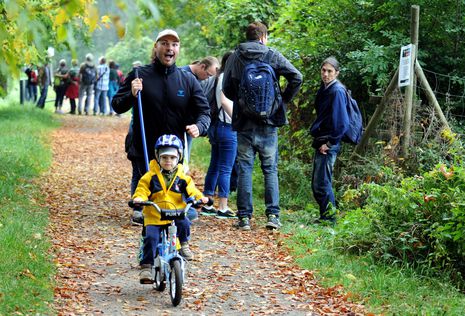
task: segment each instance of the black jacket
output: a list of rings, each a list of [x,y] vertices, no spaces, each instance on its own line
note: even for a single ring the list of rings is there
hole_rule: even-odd
[[[259,59],[263,60],[269,50],[274,51],[270,61],[270,66],[274,69],[278,82],[281,75],[287,80],[287,85],[282,94],[283,105],[278,110],[270,119],[268,124],[274,126],[281,126],[288,123],[286,116],[286,106],[298,92],[302,83],[302,74],[279,52],[265,45],[258,41],[248,41],[239,45],[236,51],[246,59]],[[255,125],[250,119],[242,114],[241,109],[237,106],[238,92],[244,66],[243,62],[240,60],[236,54],[232,54],[228,59],[225,68],[223,82],[223,91],[226,97],[234,101],[232,123],[233,129],[239,131],[246,130]]]
[[[200,135],[205,135],[210,124],[210,109],[206,98],[197,80],[191,75],[177,68],[175,64],[170,67],[166,67],[157,60],[151,64],[139,67],[139,78],[143,78],[143,88],[141,92],[141,99],[149,160],[154,159],[154,146],[157,139],[164,134],[173,134],[184,140],[185,126],[196,123],[199,129]],[[133,136],[129,143],[128,154],[129,159],[143,157],[143,150],[137,97],[133,96],[131,92],[131,83],[135,76],[134,69],[128,75],[112,101],[112,106],[116,113],[123,113],[133,108]]]

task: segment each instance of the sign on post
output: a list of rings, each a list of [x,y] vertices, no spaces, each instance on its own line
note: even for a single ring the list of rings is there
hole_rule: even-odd
[[[412,79],[412,75],[413,65],[412,63],[413,61],[412,57],[414,52],[413,53],[414,46],[413,44],[409,44],[409,45],[401,47],[400,57],[399,70],[399,80],[398,78],[399,87],[408,86],[410,83]]]

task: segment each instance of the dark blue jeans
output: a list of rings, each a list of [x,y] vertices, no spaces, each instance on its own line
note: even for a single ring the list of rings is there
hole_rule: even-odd
[[[219,122],[210,127],[208,131],[208,135],[211,146],[211,155],[209,167],[206,175],[204,187],[204,195],[213,196],[218,187],[218,197],[229,198],[231,172],[235,161],[237,150],[237,133],[232,130],[231,124]]]
[[[145,227],[145,235],[143,238],[142,256],[140,264],[149,264],[153,265],[153,254],[156,253],[157,246],[160,240],[161,232],[162,229],[167,229],[169,225],[155,226],[157,225],[149,225]],[[190,232],[190,228],[191,222],[186,218],[182,220],[176,220],[175,222],[177,229],[177,236],[181,243],[187,242],[189,240]]]
[[[48,85],[43,86],[40,91],[40,96],[38,101],[36,105],[40,108],[44,108],[46,99],[47,97],[48,89]]]
[[[334,219],[334,214],[328,214],[328,210],[330,210],[331,206],[336,207],[336,203],[332,187],[332,176],[334,164],[336,160],[337,155],[340,150],[340,144],[338,144],[333,146],[328,150],[326,155],[321,154],[316,148],[315,150],[312,179],[312,188],[314,196],[319,206],[321,219]]]
[[[263,126],[258,126],[246,131],[237,132],[238,146],[237,160],[238,172],[237,203],[238,217],[251,217],[253,212],[252,176],[255,156],[257,152],[261,162],[261,168],[264,176],[265,188],[265,197],[266,215],[274,215],[279,216],[280,209],[279,204],[278,160],[278,140],[277,127],[267,125]]]

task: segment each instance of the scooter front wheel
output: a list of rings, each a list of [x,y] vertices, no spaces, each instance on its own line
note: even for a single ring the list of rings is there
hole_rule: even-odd
[[[182,288],[183,282],[182,277],[181,264],[179,260],[175,260],[171,262],[171,271],[169,279],[170,285],[170,295],[173,306],[177,306],[181,302],[182,296]]]

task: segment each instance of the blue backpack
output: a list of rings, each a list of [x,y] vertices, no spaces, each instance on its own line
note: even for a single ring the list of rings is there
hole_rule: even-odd
[[[342,139],[345,142],[357,145],[361,140],[363,132],[363,125],[362,116],[360,111],[356,100],[352,98],[350,93],[346,88],[346,92],[348,101],[347,107],[347,111],[349,118],[349,127]]]
[[[239,87],[238,99],[239,105],[242,111],[247,117],[260,122],[267,123],[269,118],[274,115],[281,104],[282,100],[279,84],[277,80],[276,75],[273,69],[269,64],[273,53],[270,49],[262,60],[254,60],[242,58],[236,49],[236,54],[245,65]]]

